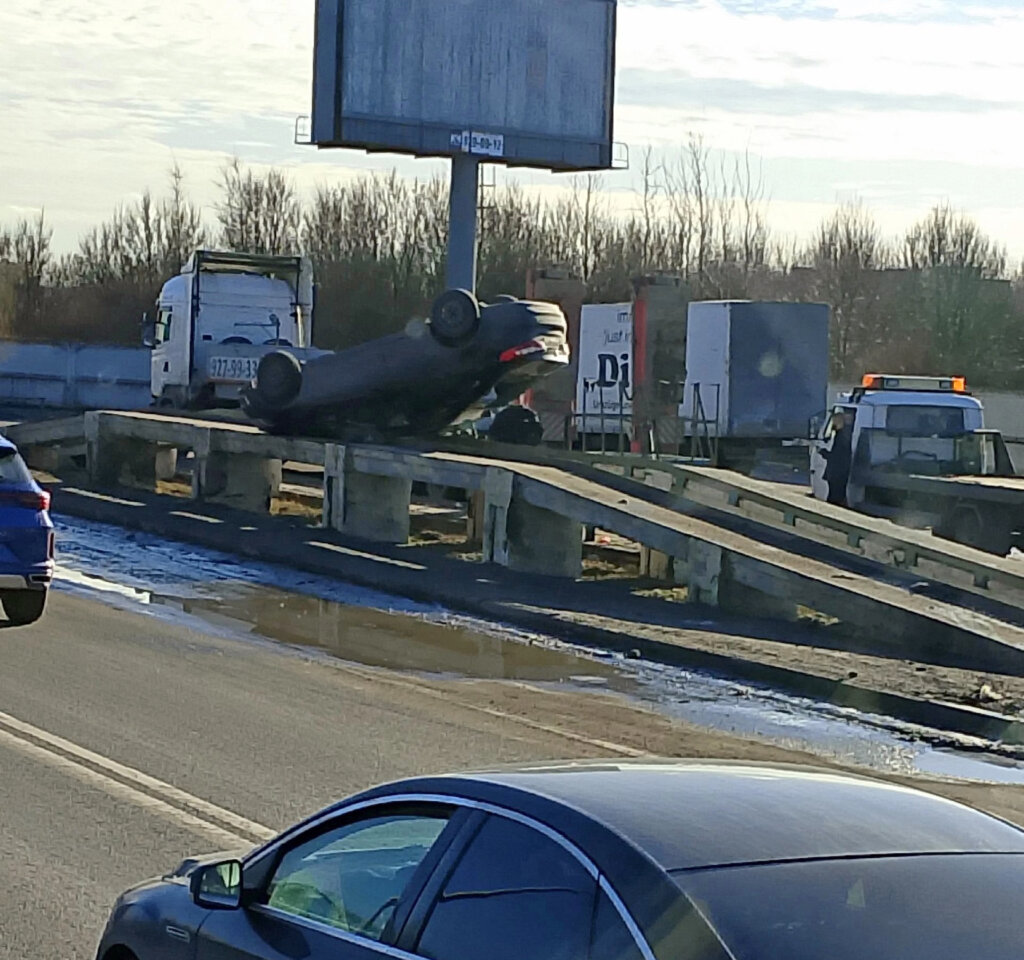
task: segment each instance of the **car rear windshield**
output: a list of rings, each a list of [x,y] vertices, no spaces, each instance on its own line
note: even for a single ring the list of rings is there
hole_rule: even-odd
[[[675,879],[705,915],[737,960],[1021,960],[1024,956],[1024,853],[912,856],[781,863],[676,873]]]
[[[23,485],[32,483],[31,474],[22,458],[17,451],[11,448],[0,448],[0,484],[14,484]]]

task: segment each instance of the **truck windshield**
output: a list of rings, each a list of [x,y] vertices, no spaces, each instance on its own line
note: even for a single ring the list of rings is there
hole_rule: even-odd
[[[982,960],[1020,960],[1024,955],[1024,928],[1019,917],[1024,898],[1024,854],[963,854],[867,858],[768,864],[676,873],[675,879],[711,923],[737,960]]]
[[[886,432],[893,436],[929,438],[952,438],[963,434],[965,430],[964,409],[955,407],[916,405],[896,405],[888,408],[886,415]]]

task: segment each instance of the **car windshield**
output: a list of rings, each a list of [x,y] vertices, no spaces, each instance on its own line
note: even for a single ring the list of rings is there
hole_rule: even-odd
[[[676,880],[716,929],[737,960],[1011,960],[1024,958],[1024,926],[1019,918],[1024,901],[1024,854],[910,856],[781,863],[675,873]]]
[[[919,405],[893,405],[886,412],[886,432],[892,436],[930,438],[946,438],[957,437],[965,432],[965,417],[963,408],[954,407]]]
[[[0,485],[22,485],[31,483],[31,475],[24,461],[14,448],[0,448]]]

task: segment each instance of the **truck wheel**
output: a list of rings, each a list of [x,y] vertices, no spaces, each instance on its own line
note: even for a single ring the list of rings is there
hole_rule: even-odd
[[[47,590],[17,590],[3,593],[0,597],[4,610],[10,623],[15,626],[22,626],[36,622],[43,614],[47,598]]]
[[[297,357],[285,351],[279,350],[264,355],[258,364],[255,386],[256,395],[259,403],[269,409],[280,409],[290,403],[299,393],[302,381],[302,369]]]
[[[469,341],[476,333],[480,320],[480,309],[479,304],[473,294],[465,290],[449,290],[435,300],[431,310],[430,327],[431,332],[440,343],[446,346],[459,346]]]
[[[527,407],[519,406],[510,406],[498,412],[495,416],[487,435],[493,442],[527,446],[538,446],[543,440],[543,428],[535,411]]]

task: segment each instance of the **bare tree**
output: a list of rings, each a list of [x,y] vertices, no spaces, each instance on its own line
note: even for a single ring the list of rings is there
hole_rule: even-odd
[[[951,369],[988,372],[991,364],[1004,357],[1004,347],[1012,337],[1012,289],[1006,277],[1007,261],[1006,251],[987,236],[973,219],[952,209],[948,203],[934,207],[925,218],[909,230],[904,239],[903,256],[905,266],[919,276],[921,289],[920,320],[934,343],[935,361]]]
[[[848,375],[855,360],[855,348],[872,335],[870,320],[876,295],[876,270],[883,265],[884,250],[880,231],[875,221],[858,201],[843,205],[820,225],[809,251],[809,258],[817,279],[815,294],[832,305],[832,350],[833,372],[836,376]]]
[[[231,250],[261,254],[284,254],[298,252],[302,217],[301,208],[293,187],[282,172],[272,169],[260,177],[244,167],[236,157],[222,171],[220,183],[222,198],[216,209],[221,227],[221,243]]]

